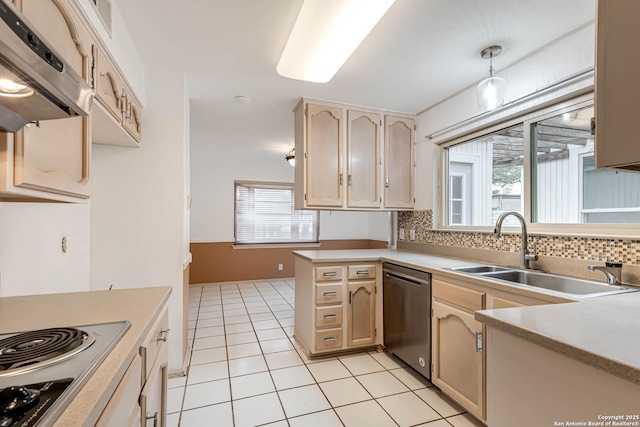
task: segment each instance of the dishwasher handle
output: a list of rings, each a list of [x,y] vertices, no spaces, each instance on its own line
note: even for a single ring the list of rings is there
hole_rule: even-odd
[[[385,277],[401,281],[406,282],[415,286],[429,285],[429,281],[422,280],[414,277],[409,276],[399,273],[387,271],[385,273]]]

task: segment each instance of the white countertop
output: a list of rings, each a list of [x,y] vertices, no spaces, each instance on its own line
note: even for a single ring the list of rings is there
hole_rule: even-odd
[[[171,287],[152,287],[117,290],[68,293],[0,298],[0,334],[55,327],[69,327],[125,320],[131,321],[131,326],[60,416],[53,425],[68,427],[94,425],[142,343],[167,301],[171,292]]]
[[[495,289],[499,289],[552,302],[556,304],[494,310],[476,311],[476,319],[492,327],[520,337],[554,351],[606,371],[640,385],[640,292],[621,294],[594,298],[572,299],[555,292],[509,284],[453,271],[448,268],[481,263],[398,250],[317,250],[313,251],[295,251],[294,254],[314,262],[372,262],[377,261],[390,262]]]

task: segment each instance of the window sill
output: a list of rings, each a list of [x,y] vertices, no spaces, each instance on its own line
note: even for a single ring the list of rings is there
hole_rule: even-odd
[[[319,242],[315,243],[275,243],[253,244],[233,244],[231,249],[265,249],[288,248],[314,248],[321,247],[322,243]]]

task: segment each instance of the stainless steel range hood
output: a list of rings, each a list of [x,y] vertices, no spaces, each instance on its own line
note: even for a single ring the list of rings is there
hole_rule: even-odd
[[[80,75],[66,65],[62,59],[12,4],[10,0],[0,0],[0,129],[10,132],[16,132],[29,123],[43,120],[67,118],[79,115],[85,116],[89,114],[94,95],[92,90]]]

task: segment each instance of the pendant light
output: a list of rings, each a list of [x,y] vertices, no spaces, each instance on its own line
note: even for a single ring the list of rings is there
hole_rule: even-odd
[[[295,148],[292,148],[285,157],[285,159],[291,166],[295,167]]]
[[[491,111],[503,105],[506,82],[504,78],[495,76],[493,74],[493,69],[492,60],[502,52],[502,47],[497,45],[485,48],[481,52],[481,58],[490,60],[489,77],[480,82],[476,87],[479,106],[483,111]]]

